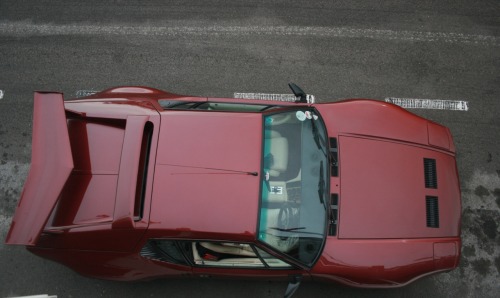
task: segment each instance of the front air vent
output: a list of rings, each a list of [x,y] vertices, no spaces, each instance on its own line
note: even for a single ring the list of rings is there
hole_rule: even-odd
[[[331,194],[330,207],[329,222],[329,226],[328,235],[331,236],[335,236],[337,235],[338,215],[338,194]]]
[[[335,138],[330,138],[329,142],[330,144],[330,150],[329,148],[330,154],[330,161],[331,169],[330,167],[331,176],[336,177],[338,177],[338,148],[337,139]]]
[[[439,228],[439,211],[438,198],[433,196],[426,196],[426,219],[427,227],[434,228]]]
[[[437,189],[438,185],[437,182],[436,161],[435,159],[424,158],[424,168],[425,186],[426,188]]]

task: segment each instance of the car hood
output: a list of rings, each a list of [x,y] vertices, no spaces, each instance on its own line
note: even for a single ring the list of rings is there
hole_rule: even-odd
[[[460,232],[460,216],[461,210],[459,185],[455,159],[452,153],[438,150],[431,147],[368,137],[352,136],[339,136],[340,180],[339,237],[355,239],[382,238],[417,238],[458,236]],[[436,189],[426,185],[424,159],[435,160]],[[427,171],[427,175],[434,175]]]
[[[186,237],[251,240],[255,238],[260,188],[260,172],[262,139],[262,116],[258,114],[204,113],[192,111],[162,113],[161,126],[155,172],[151,214],[149,229],[165,231],[169,236]]]

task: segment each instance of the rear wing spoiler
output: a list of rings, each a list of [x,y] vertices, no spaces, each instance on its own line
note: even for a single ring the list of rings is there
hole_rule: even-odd
[[[63,95],[59,93],[49,92],[35,92],[34,97],[32,152],[31,167],[9,231],[6,240],[7,244],[34,246],[38,240],[65,184],[74,166],[67,126]]]

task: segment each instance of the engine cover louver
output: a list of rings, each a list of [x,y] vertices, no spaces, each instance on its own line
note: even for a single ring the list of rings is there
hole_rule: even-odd
[[[424,168],[425,186],[426,188],[437,189],[438,186],[437,181],[436,160],[434,159],[424,158]]]
[[[427,227],[435,228],[439,228],[439,211],[438,198],[433,196],[426,196],[426,217]]]

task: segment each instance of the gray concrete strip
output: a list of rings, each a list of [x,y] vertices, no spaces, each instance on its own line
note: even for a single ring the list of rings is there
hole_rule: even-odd
[[[249,35],[276,36],[293,36],[339,38],[363,38],[381,40],[390,40],[416,42],[436,42],[480,45],[487,46],[500,46],[500,37],[487,35],[478,35],[448,32],[440,32],[397,30],[363,29],[344,27],[298,26],[178,26],[162,26],[98,25],[87,25],[83,24],[71,25],[45,24],[34,24],[27,22],[0,22],[0,35],[13,36],[37,36],[60,35],[135,35],[158,36],[241,36]]]
[[[462,281],[467,276],[467,282],[476,286],[476,292],[479,287],[483,292],[483,296],[476,293],[468,297],[497,297],[500,289],[499,277],[500,273],[499,260],[500,262],[500,245],[498,245],[498,224],[500,221],[500,174],[487,172],[480,169],[475,169],[473,175],[463,183],[464,185],[462,193],[462,207],[463,211],[462,218],[463,229],[462,236],[462,254],[461,269]]]
[[[6,236],[9,229],[12,221],[12,217],[10,216],[6,216],[0,213],[0,236],[2,236],[2,239],[5,239],[5,235]],[[5,244],[4,241],[0,241],[0,250],[4,248]]]
[[[13,212],[20,196],[21,195],[24,182],[29,172],[30,164],[11,160],[6,160],[4,153],[0,162],[0,192],[1,196],[0,205],[0,215],[6,216],[10,216]],[[7,222],[0,219],[0,227]],[[10,220],[8,224],[10,225]]]

